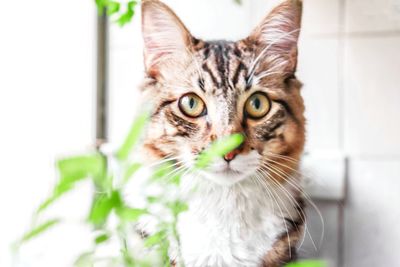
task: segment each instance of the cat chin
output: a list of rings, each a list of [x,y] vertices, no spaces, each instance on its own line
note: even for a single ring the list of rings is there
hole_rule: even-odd
[[[250,175],[231,170],[228,170],[223,172],[215,171],[211,171],[203,172],[203,178],[208,180],[218,185],[225,187],[229,187],[234,185],[244,180],[249,177],[249,176]]]

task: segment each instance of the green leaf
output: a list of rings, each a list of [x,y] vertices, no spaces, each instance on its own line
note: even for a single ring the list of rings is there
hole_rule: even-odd
[[[58,224],[61,221],[58,219],[52,219],[34,228],[30,231],[28,232],[22,237],[21,242],[25,242],[45,232],[45,231]]]
[[[316,260],[303,260],[305,261],[301,261],[287,264],[285,267],[325,267],[327,266],[325,262],[324,261]]]
[[[180,214],[180,213],[185,211],[189,209],[188,208],[187,204],[180,201],[174,201],[176,202],[169,203],[168,206],[172,212],[175,218],[176,217]]]
[[[166,235],[165,231],[160,231],[154,234],[149,236],[145,239],[144,246],[149,248],[150,247],[154,247],[152,246],[158,245],[163,242],[166,237]]]
[[[181,178],[181,174],[182,174],[184,170],[177,170],[177,164],[172,161],[171,161],[161,164],[156,170],[155,169],[151,178],[152,181],[158,181],[163,180],[171,184],[179,185]]]
[[[172,162],[174,161],[168,161],[170,162],[165,162],[159,166],[159,167],[154,170],[151,179],[153,181],[158,181],[163,180],[171,184],[179,185],[181,177],[181,175],[183,172],[183,170],[177,170],[176,163]]]
[[[100,177],[104,175],[106,171],[106,165],[104,157],[97,153],[95,154],[79,156],[72,157],[60,160],[56,164],[60,175],[60,179],[58,183],[53,190],[53,194],[42,203],[38,208],[37,213],[40,213],[52,204],[67,192],[73,189],[75,184],[80,181],[86,178],[91,177]]]
[[[121,15],[117,22],[120,26],[123,26],[129,22],[130,22],[133,17],[135,13],[135,8],[137,4],[137,1],[129,1],[127,5],[127,11]]]
[[[136,118],[132,125],[130,130],[123,144],[119,149],[117,152],[117,155],[118,159],[122,160],[126,160],[132,151],[132,150],[134,146],[139,140],[139,138],[148,120],[148,113],[145,113]]]
[[[107,15],[110,16],[116,13],[120,10],[120,3],[113,1],[109,1],[107,4]]]
[[[97,8],[99,17],[100,16],[102,16],[105,8],[106,6],[106,4],[107,0],[95,0],[95,1]]]
[[[231,135],[216,141],[209,148],[199,155],[199,156],[196,163],[196,167],[200,169],[207,167],[213,160],[219,157],[221,157],[233,150],[239,146],[244,142],[244,135],[240,134],[235,134]]]
[[[148,211],[145,209],[132,208],[126,207],[121,207],[117,212],[118,216],[124,221],[129,221],[133,222],[137,221],[140,217],[141,216],[145,214],[148,214]]]
[[[233,0],[236,4],[241,5],[242,5],[242,0]]]
[[[95,244],[98,244],[103,243],[108,240],[109,240],[110,236],[107,234],[101,234],[97,236],[94,241],[95,241]]]
[[[120,27],[121,25],[121,27],[130,22],[134,14],[134,12],[129,10],[127,11],[120,16],[116,22],[117,22]]]
[[[125,247],[121,249],[121,254],[123,259],[124,265],[126,267],[141,267],[140,265],[136,263],[134,259],[127,249]]]
[[[74,265],[76,267],[92,267],[94,264],[94,252],[90,251],[91,252],[87,252],[83,253],[75,260]]]
[[[151,204],[153,204],[161,201],[161,198],[159,197],[152,196],[148,196],[147,198],[147,202]]]
[[[124,183],[125,183],[132,177],[134,173],[136,173],[137,169],[138,171],[142,165],[139,163],[134,163],[132,164],[127,167],[126,168],[124,175]]]
[[[93,224],[96,225],[100,225],[104,224],[112,210],[114,208],[119,209],[122,205],[122,200],[118,191],[114,191],[109,195],[103,194],[97,195],[95,196],[90,213],[88,220]]]
[[[129,1],[128,4],[128,9],[130,10],[134,10],[136,6],[138,3],[137,1]]]
[[[36,213],[39,213],[43,211],[44,210],[59,198],[62,195],[52,195],[52,196],[48,198],[40,204],[39,208],[37,209]]]
[[[105,160],[103,156],[97,153],[94,154],[79,156],[72,157],[60,160],[56,163],[60,174],[61,179],[60,183],[61,185],[66,184],[70,184],[89,176],[98,176],[104,174],[105,164]]]
[[[174,170],[175,170],[174,166],[172,162],[166,162],[162,164],[159,167],[155,169],[152,175],[151,180],[156,181],[158,181],[172,174],[174,174]]]
[[[181,172],[177,172],[179,173],[175,173],[172,177],[168,178],[168,182],[171,184],[179,185],[181,180]]]

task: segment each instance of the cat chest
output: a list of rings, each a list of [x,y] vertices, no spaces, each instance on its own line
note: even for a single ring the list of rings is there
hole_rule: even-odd
[[[204,267],[208,266],[217,267],[256,267],[260,266],[262,259],[272,247],[275,241],[285,230],[282,220],[266,209],[260,209],[255,213],[250,212],[245,213],[232,210],[221,210],[218,206],[210,207],[206,213],[200,208],[194,205],[188,211],[180,215],[178,229],[180,235],[181,247],[181,253],[186,266],[193,267]]]

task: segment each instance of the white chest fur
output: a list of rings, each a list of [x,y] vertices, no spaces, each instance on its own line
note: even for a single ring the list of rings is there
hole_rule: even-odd
[[[226,187],[211,185],[206,181],[198,186],[195,195],[190,197],[189,210],[179,217],[178,229],[181,241],[181,253],[186,266],[191,267],[259,267],[263,258],[273,245],[277,238],[286,232],[286,223],[283,217],[289,218],[295,214],[293,207],[289,202],[289,198],[278,197],[276,192],[274,197],[274,188],[268,188],[271,192],[267,192],[265,188],[250,178],[231,187]],[[185,176],[185,180],[194,178]]]

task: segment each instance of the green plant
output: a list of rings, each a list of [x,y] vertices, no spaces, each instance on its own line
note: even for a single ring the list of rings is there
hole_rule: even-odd
[[[92,199],[92,204],[86,222],[98,233],[93,240],[94,246],[92,251],[82,253],[76,262],[76,266],[90,266],[97,261],[95,254],[96,248],[112,238],[120,239],[119,257],[109,259],[110,262],[115,262],[124,266],[135,266],[139,267],[154,266],[154,259],[163,266],[170,266],[168,253],[172,242],[176,243],[179,251],[179,237],[176,225],[179,214],[187,209],[187,204],[178,198],[172,200],[161,194],[148,197],[145,208],[132,207],[127,204],[123,197],[124,186],[134,176],[135,172],[141,168],[141,164],[131,160],[131,156],[135,151],[135,147],[147,122],[147,114],[143,114],[135,120],[128,135],[123,143],[113,155],[119,166],[117,170],[110,167],[106,156],[98,151],[87,154],[62,159],[57,162],[57,167],[59,174],[59,182],[54,186],[52,195],[42,203],[34,214],[33,228],[22,236],[17,243],[18,247],[63,222],[64,218],[56,218],[40,223],[38,221],[43,213],[63,196],[77,187],[81,181],[90,179],[95,189]],[[158,219],[158,231],[144,239],[143,246],[152,250],[152,259],[150,260],[144,255],[137,255],[130,249],[127,228],[131,224],[136,222],[145,215]],[[195,168],[205,168],[215,158],[223,155],[240,145],[245,138],[240,134],[234,134],[212,144],[208,150],[201,154]],[[172,162],[166,161],[156,168],[149,183],[172,187],[178,187],[182,173]],[[152,205],[163,205],[172,219],[166,220],[151,212]],[[108,222],[111,214],[115,214],[117,219],[116,229],[110,229]]]
[[[130,22],[135,14],[135,10],[139,2],[134,0],[133,1],[111,0],[95,0],[96,5],[101,16],[104,12],[115,21],[118,25],[123,26]],[[239,5],[242,5],[242,0],[233,0],[233,2]]]
[[[112,19],[116,18],[115,22],[121,26],[123,26],[131,21],[135,13],[135,9],[138,3],[138,1],[124,1],[116,0],[118,1],[112,0],[95,0],[98,10],[98,12],[101,16],[105,11],[107,15],[108,16],[114,18]]]

